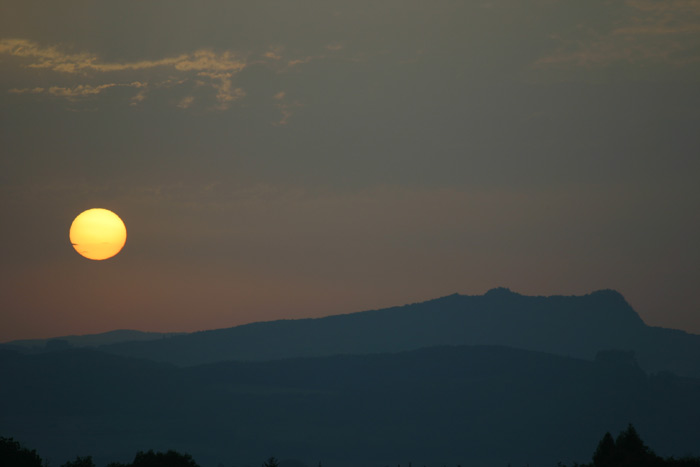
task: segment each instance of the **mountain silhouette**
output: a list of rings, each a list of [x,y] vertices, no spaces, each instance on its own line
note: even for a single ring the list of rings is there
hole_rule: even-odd
[[[402,306],[313,319],[284,320],[254,323],[230,328],[199,332],[146,342],[125,342],[99,347],[104,351],[120,355],[138,357],[185,366],[231,360],[271,360],[284,358],[326,356],[341,354],[364,354],[403,351],[438,345],[501,345],[593,360],[598,351],[613,349],[634,351],[641,367],[648,372],[667,371],[686,376],[700,376],[700,336],[680,331],[647,326],[620,294],[612,290],[603,290],[580,296],[524,296],[503,288],[496,288],[480,296],[452,295],[424,302]]]
[[[231,465],[257,465],[272,455],[300,460],[309,465],[401,465],[547,465],[587,461],[603,432],[621,430],[631,422],[660,456],[697,454],[700,435],[700,380],[665,373],[648,376],[626,352],[608,351],[591,361],[498,346],[443,346],[389,354],[355,355],[244,362],[233,361],[186,367],[77,349],[30,355],[0,349],[0,436],[10,436],[34,448],[54,466],[77,456],[93,455],[97,464],[128,461],[136,451],[153,449],[159,451],[175,450],[190,453],[202,466]]]
[[[132,330],[114,330],[103,333],[84,335],[75,335],[63,336],[46,339],[36,339],[14,340],[1,345],[20,351],[39,352],[47,350],[49,351],[72,347],[92,347],[130,341],[144,341],[161,339],[178,335],[182,335],[186,333],[169,333],[147,332]]]

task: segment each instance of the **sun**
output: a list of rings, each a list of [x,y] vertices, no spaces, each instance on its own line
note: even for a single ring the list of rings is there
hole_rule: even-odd
[[[80,255],[92,260],[104,260],[112,257],[119,253],[125,244],[126,240],[126,228],[124,223],[114,212],[104,209],[97,208],[84,211],[75,218],[70,228],[69,236],[72,246]]]

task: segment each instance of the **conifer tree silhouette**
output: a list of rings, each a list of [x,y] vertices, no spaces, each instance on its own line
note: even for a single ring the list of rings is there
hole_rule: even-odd
[[[653,467],[665,465],[663,459],[658,456],[648,447],[644,443],[633,425],[630,423],[625,431],[620,432],[614,441],[609,432],[605,434],[599,443],[593,457],[592,467]]]
[[[596,467],[612,467],[615,460],[614,458],[615,454],[615,442],[612,436],[609,432],[606,432],[604,436],[599,443],[593,457],[593,465]]]

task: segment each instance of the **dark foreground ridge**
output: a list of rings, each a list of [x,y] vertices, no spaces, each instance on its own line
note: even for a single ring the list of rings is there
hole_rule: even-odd
[[[680,331],[647,326],[619,292],[603,290],[582,296],[524,296],[500,287],[480,296],[452,295],[429,301],[391,308],[318,318],[254,323],[231,328],[208,331],[144,342],[126,342],[100,347],[104,351],[120,355],[139,357],[184,366],[231,360],[259,361],[286,358],[326,356],[341,354],[364,354],[403,351],[438,345],[502,345],[593,360],[599,350],[633,350],[642,368],[649,372],[670,371],[680,375],[700,377],[700,336]]]
[[[619,433],[615,440],[608,431],[603,437],[597,447],[589,464],[573,464],[574,467],[700,467],[700,458],[690,456],[679,458],[671,457],[663,458],[657,454],[644,443],[634,427],[630,424],[627,429]],[[132,462],[128,463],[111,462],[106,467],[200,467],[190,454],[182,454],[172,450],[165,452],[156,452],[150,450],[137,452]],[[0,464],[15,467],[44,467],[44,462],[35,450],[30,450],[11,438],[0,437]],[[307,467],[304,463],[297,460],[279,461],[273,456],[262,463],[262,467]],[[74,460],[65,462],[61,467],[97,467],[91,456],[77,456]],[[559,467],[566,467],[566,464],[558,463]]]
[[[586,464],[573,463],[573,467],[700,467],[700,458],[690,456],[679,458],[672,457],[663,458],[659,456],[644,443],[634,427],[631,424],[614,439],[609,432],[601,439],[593,455],[592,463]],[[166,452],[156,452],[151,450],[137,452],[132,463],[110,462],[106,467],[200,467],[191,455],[171,450]],[[11,438],[0,437],[0,465],[8,465],[14,467],[44,467],[44,462],[34,449],[30,450]],[[262,467],[307,467],[304,463],[298,460],[279,461],[273,456],[262,463]],[[77,456],[74,460],[65,462],[61,467],[97,467],[91,456]],[[566,464],[558,463],[559,467],[566,467]]]
[[[588,459],[602,433],[634,424],[661,456],[697,454],[700,435],[700,380],[675,376],[668,373],[648,375],[637,366],[631,353],[606,351],[591,361],[505,347],[485,346],[442,346],[392,354],[351,355],[256,362],[226,362],[182,368],[167,364],[78,349],[31,355],[8,351],[0,352],[0,436],[10,436],[38,449],[54,465],[90,453],[99,466],[111,462],[128,462],[135,452],[148,450],[188,452],[204,467],[257,465],[272,454],[284,459],[298,459],[311,467],[319,464],[336,467],[398,465],[476,465],[485,466],[570,464]]]

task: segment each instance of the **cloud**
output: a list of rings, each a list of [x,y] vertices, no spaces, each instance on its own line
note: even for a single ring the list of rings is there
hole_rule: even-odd
[[[194,98],[193,96],[185,96],[177,105],[178,108],[186,109],[190,107],[193,103],[195,99]]]
[[[292,108],[303,106],[300,102],[296,101],[290,102],[286,99],[287,95],[285,91],[281,91],[271,96],[276,102],[277,100],[276,106],[280,113],[282,117],[277,121],[272,124],[278,126],[283,126],[287,124],[289,120],[293,115]]]
[[[286,125],[293,114],[288,108],[282,107],[280,109],[281,116],[282,114],[281,119],[276,122],[275,121],[275,125],[282,126]]]
[[[639,10],[661,13],[667,13],[669,12],[674,14],[683,13],[689,13],[700,14],[700,0],[665,0],[661,1],[657,0],[627,0],[626,3],[631,6]]]
[[[0,53],[33,60],[27,66],[31,68],[45,68],[64,73],[76,73],[93,71],[98,72],[108,72],[151,69],[160,67],[173,68],[180,71],[222,71],[237,72],[245,68],[246,64],[231,51],[226,51],[219,53],[209,50],[198,50],[190,54],[184,54],[174,57],[168,57],[156,60],[147,60],[128,62],[101,62],[97,56],[88,53],[72,54],[64,53],[56,47],[43,47],[33,42],[22,39],[1,39],[0,44]]]
[[[134,96],[130,99],[131,101],[130,105],[134,106],[137,105],[145,100],[146,98],[147,91],[145,89],[140,91]]]
[[[628,22],[613,30],[612,35],[634,36],[639,35],[690,35],[700,33],[700,1],[694,0],[666,0],[662,2],[646,0],[627,0],[627,5],[637,11]]]
[[[23,89],[14,88],[9,90],[10,93],[19,94],[23,94],[27,93],[32,94],[40,94],[47,90],[46,89],[41,87],[37,87],[33,88],[21,88]]]
[[[246,66],[244,62],[236,57],[232,52],[226,51],[218,54],[209,50],[199,50],[190,55],[184,55],[179,57],[173,61],[175,69],[182,71],[190,71],[188,70],[215,72],[225,72],[234,73],[243,70]]]
[[[621,64],[634,67],[644,66],[646,71],[652,66],[680,69],[700,61],[697,50],[700,45],[700,0],[628,0],[623,4],[608,4],[599,16],[605,16],[612,19],[598,24],[579,24],[577,28],[562,34],[551,34],[551,38],[556,45],[553,51],[537,60],[533,63],[532,70],[553,69],[596,69]]]
[[[77,97],[84,97],[101,93],[104,90],[116,86],[116,84],[103,84],[98,86],[84,85],[79,85],[72,88],[53,86],[48,89],[49,94],[60,97],[74,98]]]
[[[72,86],[47,85],[24,89],[13,89],[9,91],[17,94],[28,93],[40,94],[47,93],[54,96],[72,99],[80,97],[96,96],[106,89],[117,86],[124,86],[140,88],[149,86],[142,81],[143,72],[148,71],[150,77],[161,70],[164,76],[161,81],[153,80],[164,85],[180,84],[199,78],[197,84],[208,86],[216,90],[217,109],[226,109],[233,102],[245,96],[245,92],[239,87],[234,86],[233,77],[247,67],[246,61],[237,54],[231,51],[216,52],[212,50],[202,49],[186,54],[152,60],[117,62],[107,62],[90,53],[67,53],[56,46],[45,46],[23,39],[1,39],[0,44],[0,55],[8,55],[22,60],[25,68],[34,69],[44,69],[65,75],[80,75],[85,80],[91,79],[98,80],[100,76],[127,72],[136,73],[137,80],[127,83],[121,83],[111,80],[107,83],[83,83]],[[147,94],[145,88],[131,98],[131,105],[145,101]]]
[[[33,88],[16,89],[10,89],[9,92],[17,94],[41,94],[45,93],[57,97],[67,98],[71,100],[82,97],[87,97],[99,94],[105,90],[115,87],[129,87],[140,88],[148,85],[138,82],[130,83],[111,83],[96,85],[82,84],[71,87],[52,86],[48,88],[37,87]],[[132,100],[137,98],[135,96]]]
[[[314,58],[315,57],[308,56],[302,59],[294,59],[287,62],[288,67],[293,67],[297,65],[304,64],[311,62]]]
[[[53,71],[64,73],[78,73],[91,71],[104,72],[127,70],[135,70],[172,65],[187,58],[184,56],[154,61],[144,61],[121,63],[101,63],[96,56],[88,53],[71,54],[63,52],[54,46],[43,46],[24,39],[1,39],[0,44],[0,53],[31,60],[27,67],[34,68],[49,69]]]
[[[146,60],[108,60],[88,51],[75,53],[61,44],[48,45],[21,38],[0,38],[0,58],[10,71],[22,76],[16,80],[23,86],[8,86],[10,92],[17,94],[31,94],[73,100],[77,99],[98,98],[109,88],[122,87],[137,88],[132,96],[114,95],[126,100],[130,106],[141,105],[150,99],[156,99],[165,91],[179,95],[163,101],[182,109],[190,108],[193,102],[188,97],[196,98],[197,103],[210,109],[227,110],[248,94],[237,82],[237,76],[243,71],[252,67],[265,68],[279,73],[296,72],[304,65],[316,60],[322,60],[344,48],[342,43],[328,43],[316,54],[286,57],[284,46],[268,47],[257,53],[242,53],[231,50],[216,50],[201,48],[190,52]],[[283,117],[277,124],[284,125],[291,115],[290,108],[299,104],[283,103],[284,94],[276,98]],[[214,94],[201,93],[202,88],[213,90]],[[135,82],[146,83],[142,87],[134,86]]]
[[[280,54],[281,50],[277,49],[273,49],[263,54],[263,57],[268,58],[274,60],[279,60],[283,57]]]
[[[2,39],[0,42],[0,54],[6,54],[17,57],[25,58],[34,60],[28,66],[34,68],[49,68],[58,71],[74,72],[81,67],[88,67],[96,58],[86,53],[76,54],[67,54],[60,51],[55,47],[43,47],[33,42],[22,39]]]
[[[212,85],[217,92],[216,97],[218,103],[217,108],[221,110],[227,109],[231,103],[243,97],[246,95],[242,88],[234,88],[232,80],[233,73],[221,73],[201,72],[197,75],[208,77],[215,81]]]

